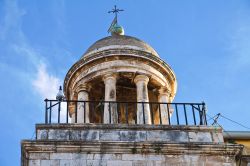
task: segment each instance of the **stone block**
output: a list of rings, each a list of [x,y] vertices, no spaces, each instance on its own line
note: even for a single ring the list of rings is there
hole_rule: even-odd
[[[222,133],[214,132],[212,132],[212,136],[214,144],[215,143],[224,143],[224,139]]]
[[[34,160],[44,160],[49,159],[49,153],[30,153],[29,155],[29,159]]]
[[[146,155],[138,154],[122,154],[122,160],[129,160],[133,161],[134,159],[134,161],[139,160],[146,160],[147,158],[147,156]]]
[[[46,130],[37,130],[37,137],[38,141],[39,139],[43,140],[48,139],[48,131]]]
[[[40,160],[29,160],[29,164],[28,162],[29,166],[40,166]]]
[[[134,141],[138,141],[136,142],[141,141],[146,141],[146,131],[120,131],[120,135],[121,141],[131,141],[129,142]]]
[[[95,130],[83,130],[85,131],[81,131],[81,139],[87,141],[96,141],[100,139],[99,136],[99,131]]]
[[[41,166],[60,166],[60,162],[59,161],[61,160],[41,160]]]
[[[151,161],[145,160],[143,161],[133,161],[132,166],[155,166],[156,165],[155,161]]]
[[[132,161],[118,161],[120,160],[114,161],[111,160],[107,161],[107,166],[132,166]]]
[[[81,153],[51,153],[50,155],[50,159],[58,159],[62,160],[62,159],[66,160],[70,160],[83,159],[87,159],[87,155],[89,154]]]
[[[188,142],[188,137],[187,132],[179,131],[167,131],[157,130],[153,130],[151,131],[147,131],[147,140],[150,141],[160,141],[177,142]]]
[[[120,141],[120,133],[121,132],[117,131],[112,130],[114,131],[107,130],[103,130],[105,131],[100,131],[100,141]]]
[[[87,160],[87,166],[107,166],[107,161],[105,160]]]
[[[48,139],[64,140],[69,140],[69,130],[55,130],[51,129],[50,131],[49,129],[48,135]]]
[[[188,133],[189,139],[189,141],[192,142],[212,142],[211,134],[208,132],[190,132]]]
[[[121,160],[122,159],[122,155],[120,154],[93,154],[93,159],[96,160]]]
[[[60,160],[60,166],[71,166],[71,164],[72,160]]]
[[[86,166],[87,165],[86,160],[78,159],[74,159],[76,160],[60,160],[60,166]]]
[[[81,131],[79,130],[72,130],[70,131],[69,132],[69,139],[72,140],[81,140]]]

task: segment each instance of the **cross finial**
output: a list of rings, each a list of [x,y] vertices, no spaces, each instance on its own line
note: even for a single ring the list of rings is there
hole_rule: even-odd
[[[116,4],[113,9],[110,11],[107,12],[110,13],[115,13],[115,17],[117,17],[117,13],[121,12],[119,11],[125,11],[122,9],[118,9],[116,6]]]

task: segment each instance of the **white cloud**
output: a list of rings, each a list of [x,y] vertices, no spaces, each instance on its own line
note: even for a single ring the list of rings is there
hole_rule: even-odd
[[[56,95],[58,91],[58,88],[60,84],[60,79],[48,73],[47,69],[46,71],[46,65],[44,64],[40,64],[42,65],[39,65],[35,80],[32,82],[34,89],[38,92],[41,97],[51,99],[55,99]]]
[[[0,42],[4,43],[4,46],[0,50],[8,50],[5,52],[10,52],[9,56],[16,56],[17,58],[23,60],[10,63],[6,61],[0,63],[0,69],[6,69],[9,73],[10,71],[26,81],[30,81],[34,91],[37,95],[43,99],[47,98],[50,99],[55,99],[58,91],[59,86],[62,82],[59,78],[52,74],[47,70],[47,66],[50,66],[50,64],[47,60],[44,51],[43,52],[35,47],[33,43],[26,35],[23,30],[23,19],[25,16],[26,12],[23,8],[19,6],[17,0],[5,0],[3,10],[4,8],[4,14],[0,16]],[[66,105],[62,103],[61,120],[65,121],[66,113]],[[57,119],[57,107],[53,107],[52,119],[55,123]],[[63,27],[64,15],[59,15],[58,25]],[[6,55],[0,54],[0,59],[3,55],[6,60]],[[50,50],[55,49],[50,46]],[[19,65],[19,63],[24,63],[26,64]],[[64,13],[63,9],[61,12]]]
[[[33,83],[34,90],[44,99],[46,98],[54,100],[58,91],[58,87],[59,87],[61,81],[56,77],[51,74],[49,74],[46,68],[46,65],[44,64],[40,64],[42,65],[39,65],[35,80],[33,80],[32,85]],[[61,109],[60,116],[61,122],[66,122],[66,103],[62,102],[64,103],[61,103]],[[57,122],[58,116],[58,105],[54,105],[56,106],[52,107],[52,123],[55,122]],[[51,104],[55,104],[57,102],[54,102]]]

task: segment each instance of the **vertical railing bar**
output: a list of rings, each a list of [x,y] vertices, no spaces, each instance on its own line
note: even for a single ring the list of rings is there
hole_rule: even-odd
[[[110,102],[108,102],[109,106],[109,122],[111,125],[111,109]]]
[[[154,124],[154,117],[153,112],[152,103],[148,103],[150,104],[150,107],[151,119],[152,124]]]
[[[117,119],[118,125],[120,122],[120,104],[121,103],[117,102]]]
[[[47,104],[48,100],[46,98],[45,100],[45,124],[49,123],[48,122],[48,115]]]
[[[178,108],[177,104],[173,104],[175,105],[176,115],[177,121],[177,125],[179,125],[179,121]]]
[[[144,102],[141,102],[143,110],[143,121],[145,125],[145,117],[144,106]]]
[[[100,105],[101,105],[101,123],[104,123],[104,108],[105,108],[105,102],[100,101]],[[102,107],[103,104],[103,107]],[[102,109],[103,108],[103,109]]]
[[[162,122],[161,111],[161,104],[159,102],[158,106],[159,104],[159,113],[160,123],[162,126]]]
[[[86,101],[84,101],[84,123],[86,123]]]
[[[183,104],[185,116],[185,121],[187,126],[188,124],[187,115],[186,110],[186,106],[187,105]]]
[[[92,102],[89,102],[90,105],[92,109],[91,113],[92,112],[93,113],[92,120],[93,122],[93,119],[95,119],[96,113],[96,109],[95,111],[94,104],[96,103]],[[102,118],[102,114],[101,112],[101,116]],[[101,118],[101,122],[102,124],[102,120]],[[94,118],[93,118],[93,117],[94,117]]]
[[[203,125],[202,115],[202,111],[201,110],[200,105],[198,105],[199,113],[200,121],[200,125]]]
[[[207,125],[206,111],[206,107],[204,102],[202,102],[203,108],[204,114],[203,112],[204,116],[204,124]]]
[[[128,125],[128,103],[125,103],[125,107],[126,115],[126,122]]]
[[[51,118],[52,110],[51,106],[52,108],[52,101],[50,101],[50,124],[51,122]]]
[[[60,117],[61,105],[61,101],[59,101],[58,104],[58,123],[60,123]]]
[[[169,125],[171,125],[170,116],[169,109],[169,105],[167,103],[167,109],[168,117]]]
[[[193,104],[191,104],[193,116],[195,126],[196,124],[196,118]]]
[[[75,102],[75,123],[77,123],[77,114],[78,108],[78,104],[79,103]]]
[[[135,124],[137,124],[137,103],[134,103],[134,112]]]
[[[70,102],[66,101],[66,123],[68,123],[68,118],[69,114],[68,116],[69,112],[69,103]]]

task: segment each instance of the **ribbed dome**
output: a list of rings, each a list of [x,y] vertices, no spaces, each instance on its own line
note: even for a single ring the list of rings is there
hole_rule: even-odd
[[[91,53],[111,49],[126,48],[131,49],[144,51],[152,54],[159,57],[159,56],[155,50],[149,45],[143,41],[134,37],[123,35],[114,35],[103,38],[97,41],[87,49],[83,56],[87,56]]]

